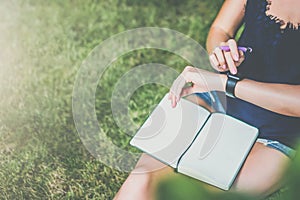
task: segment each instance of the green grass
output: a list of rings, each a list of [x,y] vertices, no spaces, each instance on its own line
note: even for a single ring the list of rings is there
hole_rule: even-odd
[[[55,0],[51,1],[37,0],[0,1],[0,18],[4,21],[0,25],[0,42],[1,46],[0,69],[0,184],[0,198],[5,199],[111,199],[117,191],[128,174],[105,165],[88,152],[83,144],[75,128],[72,112],[72,95],[76,74],[82,62],[98,44],[117,33],[130,29],[147,26],[170,28],[186,34],[203,45],[206,37],[209,26],[222,1],[190,1],[168,0],[164,1],[154,0],[149,1],[133,0],[120,1],[116,0],[99,1],[93,0]],[[105,73],[98,85],[96,92],[96,112],[99,122],[104,125],[103,131],[108,134],[114,144],[127,151],[136,152],[128,144],[130,137],[120,130],[113,118],[110,107],[110,100],[114,85],[124,73],[138,65],[148,63],[160,63],[170,66],[180,72],[187,62],[173,54],[162,50],[145,49],[127,53],[116,60]],[[153,106],[168,89],[160,85],[150,84],[139,88],[133,95],[129,104],[131,118],[137,125],[141,124]]]

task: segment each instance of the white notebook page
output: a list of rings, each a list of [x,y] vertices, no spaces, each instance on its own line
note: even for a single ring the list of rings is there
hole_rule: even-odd
[[[233,182],[249,151],[256,140],[258,133],[257,129],[227,115],[219,113],[213,113],[210,117],[204,127],[199,134],[194,142],[189,149],[184,155],[180,161],[178,168],[178,172],[183,173],[211,184],[226,190],[230,187]]]
[[[172,109],[170,100],[168,100],[168,93],[158,105],[149,117],[145,122],[131,141],[130,144],[137,147],[143,151],[151,155],[161,161],[175,168],[178,160],[183,153],[189,146],[208,117],[210,113],[203,108],[185,99],[181,99],[176,107]]]

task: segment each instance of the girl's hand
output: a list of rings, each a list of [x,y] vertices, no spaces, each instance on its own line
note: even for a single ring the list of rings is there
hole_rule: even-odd
[[[228,71],[229,70],[232,74],[236,74],[237,72],[237,67],[244,61],[245,57],[243,51],[239,50],[238,49],[236,41],[233,39],[231,39],[226,42],[222,42],[219,46],[229,46],[230,51],[226,51],[222,50],[218,47],[216,47],[212,54],[209,57],[211,64],[215,70],[216,70],[220,72]]]
[[[171,103],[172,107],[175,107],[182,96],[185,96],[193,93],[200,92],[208,92],[213,90],[224,91],[225,89],[226,76],[224,75],[211,72],[207,71],[197,68],[189,66],[187,66],[183,71],[177,78],[173,83],[170,89],[169,96],[170,101],[171,99]]]

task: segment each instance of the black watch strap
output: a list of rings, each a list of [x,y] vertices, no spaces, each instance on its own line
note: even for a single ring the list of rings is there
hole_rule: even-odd
[[[239,74],[234,75],[229,72],[227,74],[227,79],[228,77],[226,84],[226,95],[232,98],[235,98],[235,88],[238,81],[242,80],[242,76]]]

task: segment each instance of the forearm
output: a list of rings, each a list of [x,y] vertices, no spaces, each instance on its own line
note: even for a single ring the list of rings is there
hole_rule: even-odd
[[[221,42],[225,42],[234,37],[237,30],[239,28],[244,16],[244,8],[246,0],[226,0],[223,5],[218,14],[212,25],[207,38],[206,47],[209,54],[215,49],[215,47],[219,46]]]
[[[220,43],[227,41],[231,38],[233,37],[228,34],[230,33],[227,33],[221,28],[217,26],[212,26],[209,32],[206,43],[206,48],[208,52],[208,54],[211,54],[216,47],[220,45]]]
[[[267,83],[253,81],[248,79],[245,79],[237,83],[235,90],[236,97],[261,107],[280,114],[300,117],[300,86],[283,84]],[[236,32],[244,18],[246,0],[226,0],[223,5],[218,15],[212,25],[207,38],[206,47],[209,54],[210,54],[214,51],[216,47],[222,45],[230,39],[235,37]],[[226,75],[216,75],[223,81],[220,88],[220,84],[212,83],[214,89],[224,91],[227,79]],[[223,53],[220,57],[217,52],[215,56],[217,70],[220,71],[219,66],[224,65],[224,60]],[[229,64],[230,59],[226,59],[226,63],[228,66],[223,71],[231,69],[230,66],[235,64]]]
[[[271,111],[281,114],[289,116],[300,117],[300,85],[291,85],[285,84],[267,83],[259,82],[247,79],[245,79],[237,83],[235,90],[236,97],[256,105]]]
[[[237,82],[234,91],[235,96],[240,99],[258,106],[271,111],[284,115],[296,117],[300,117],[300,85],[295,85],[272,83],[267,83],[255,81],[248,79],[244,79]],[[175,107],[177,103],[180,99],[180,97],[188,95],[194,93],[214,91],[218,91],[225,92],[226,84],[228,79],[226,75],[224,74],[215,73],[189,66],[187,66],[174,82],[170,90],[170,98],[172,102],[172,106]],[[192,83],[190,86],[186,87],[186,83]]]

